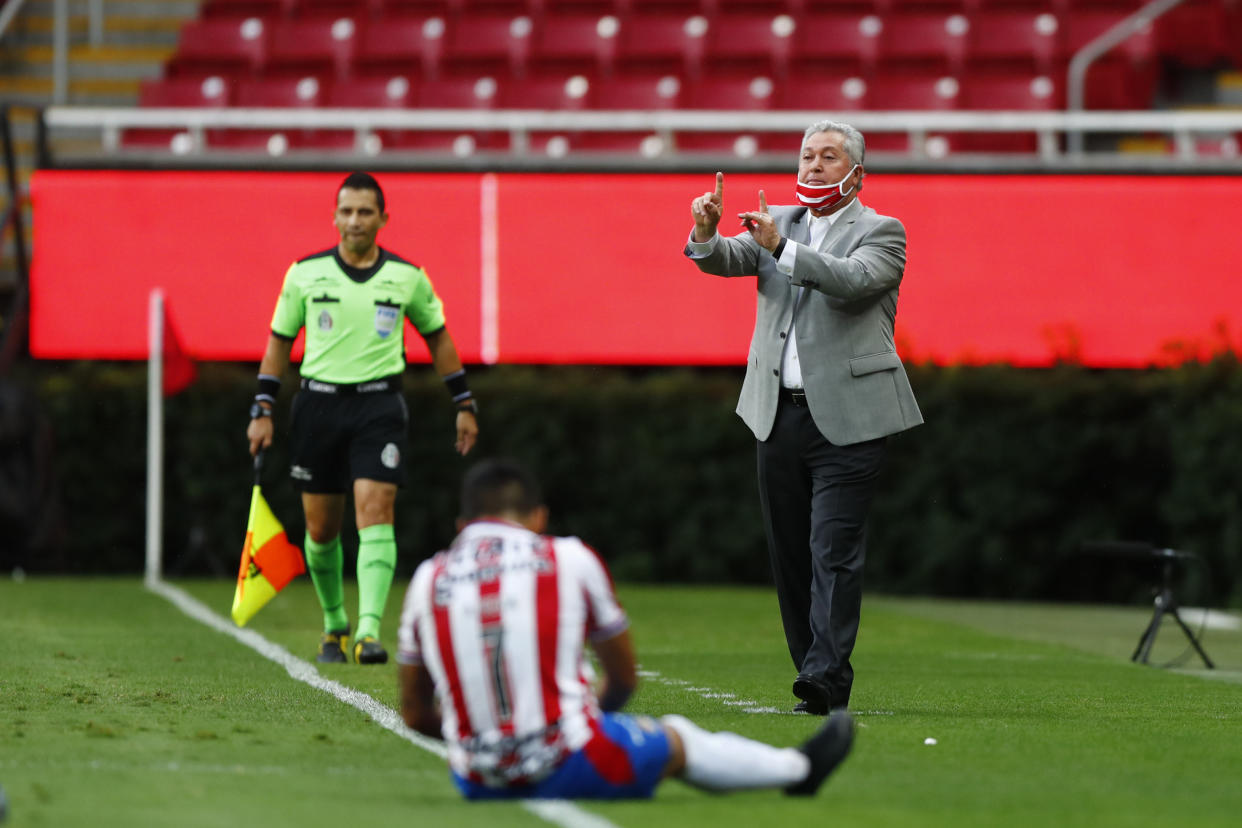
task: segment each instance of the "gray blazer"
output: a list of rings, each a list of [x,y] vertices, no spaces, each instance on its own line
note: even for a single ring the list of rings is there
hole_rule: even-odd
[[[807,209],[800,206],[776,206],[769,209],[786,244],[799,244],[792,274],[780,273],[776,259],[745,232],[731,238],[719,237],[713,252],[697,258],[688,245],[684,251],[704,273],[726,277],[757,276],[756,320],[737,412],[759,440],[766,440],[771,433],[777,408],[783,346],[792,321],[798,285],[807,287],[797,310],[796,340],[809,410],[820,431],[833,444],[846,445],[893,434],[924,422],[894,344],[894,322],[905,261],[906,231],[897,219],[880,215],[855,199],[841,211],[818,251],[810,248]]]

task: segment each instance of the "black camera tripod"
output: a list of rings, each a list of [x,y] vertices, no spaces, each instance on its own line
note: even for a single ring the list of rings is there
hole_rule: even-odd
[[[1196,636],[1179,615],[1177,601],[1172,588],[1172,581],[1176,562],[1193,556],[1175,550],[1151,548],[1150,555],[1161,562],[1161,582],[1155,596],[1153,617],[1144,632],[1130,660],[1145,664],[1148,664],[1151,650],[1165,614],[1172,617],[1185,633],[1193,647],[1209,669],[1214,669],[1214,665],[1200,644]]]

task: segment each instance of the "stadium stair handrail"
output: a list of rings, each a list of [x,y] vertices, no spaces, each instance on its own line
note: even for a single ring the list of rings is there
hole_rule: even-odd
[[[1175,7],[1182,4],[1185,0],[1152,0],[1086,44],[1072,56],[1068,64],[1066,89],[1067,111],[1080,112],[1085,109],[1085,84],[1087,71],[1092,63]],[[1082,130],[1068,134],[1070,154],[1082,155],[1084,146],[1084,136]]]

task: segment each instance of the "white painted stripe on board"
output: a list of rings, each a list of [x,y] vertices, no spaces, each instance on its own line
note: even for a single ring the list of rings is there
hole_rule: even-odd
[[[150,579],[145,584],[147,588],[171,602],[186,615],[234,639],[284,668],[291,677],[324,692],[370,716],[377,724],[414,745],[443,759],[447,754],[443,743],[429,738],[408,728],[396,711],[382,704],[367,694],[322,676],[313,665],[292,655],[289,651],[252,630],[239,628],[184,591],[162,580]],[[600,816],[586,812],[567,800],[524,800],[519,803],[528,811],[550,823],[566,828],[618,828],[614,824]]]
[[[493,172],[482,175],[480,182],[480,255],[481,359],[486,364],[495,364],[499,359],[499,265],[498,242],[498,178]]]

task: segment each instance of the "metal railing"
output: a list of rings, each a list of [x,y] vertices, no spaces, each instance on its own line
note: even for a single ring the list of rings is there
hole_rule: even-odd
[[[248,157],[281,166],[322,159],[335,167],[347,162],[383,163],[388,158],[417,155],[432,167],[475,167],[483,157],[511,168],[557,165],[563,167],[617,166],[630,169],[693,167],[723,159],[677,150],[678,134],[719,132],[752,137],[727,158],[736,167],[786,167],[806,125],[825,117],[818,111],[560,111],[448,109],[426,110],[366,109],[49,107],[41,113],[44,136],[66,131],[97,136],[100,155],[117,162],[138,156],[150,163],[212,165],[240,157],[226,149],[210,149],[209,134],[214,130],[346,132],[352,136],[350,149],[308,152],[278,141],[268,150],[251,151]],[[973,168],[985,170],[1089,168],[1112,169],[1220,169],[1242,172],[1234,136],[1242,132],[1242,112],[1212,111],[1180,112],[889,112],[834,113],[834,119],[853,124],[871,139],[880,134],[907,135],[909,151],[869,154],[869,160],[889,166],[929,169]],[[386,131],[487,132],[508,132],[510,149],[501,154],[407,153],[385,149],[377,137]],[[531,134],[571,135],[590,132],[633,133],[659,137],[658,150],[647,156],[636,153],[576,153],[570,149],[559,156],[531,149]],[[951,135],[1018,133],[1036,136],[1036,152],[978,154],[953,152]],[[1081,135],[1116,137],[1135,134],[1164,136],[1172,151],[1160,154],[1120,153],[1106,140],[1104,149],[1085,149]],[[172,130],[178,137],[160,151],[141,145],[127,150],[124,133],[136,129]],[[789,152],[760,152],[757,135],[786,134],[790,136]],[[1201,143],[1225,135],[1223,155],[1200,152]],[[91,158],[42,158],[44,165],[71,165]]]

